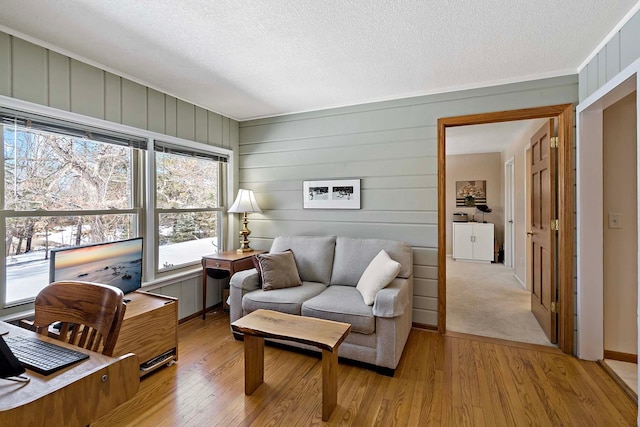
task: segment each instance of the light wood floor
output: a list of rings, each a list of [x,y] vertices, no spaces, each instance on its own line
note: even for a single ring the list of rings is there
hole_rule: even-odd
[[[321,360],[310,356],[267,346],[265,350],[265,381],[251,397],[243,394],[243,343],[235,341],[230,334],[228,315],[218,312],[186,322],[179,327],[179,361],[176,365],[164,368],[143,379],[138,394],[131,400],[96,422],[91,426],[246,426],[283,425],[288,427],[314,425],[391,426],[461,426],[465,425],[490,426],[554,425],[575,426],[636,426],[637,407],[596,363],[580,361],[553,348],[522,345],[491,339],[476,339],[465,335],[442,336],[430,331],[412,330],[400,364],[393,379],[360,367],[340,362],[338,404],[328,424],[321,421]]]

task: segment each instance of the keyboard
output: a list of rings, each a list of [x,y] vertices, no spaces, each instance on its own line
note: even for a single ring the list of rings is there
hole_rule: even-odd
[[[24,367],[44,375],[48,375],[62,369],[89,358],[89,355],[84,353],[44,341],[34,337],[10,336],[4,338],[10,349]]]

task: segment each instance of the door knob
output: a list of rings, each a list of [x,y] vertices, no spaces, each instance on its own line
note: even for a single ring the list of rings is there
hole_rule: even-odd
[[[513,220],[509,220],[508,223],[513,224]]]
[[[532,236],[534,234],[533,231],[529,231],[525,234],[527,234],[527,236]]]

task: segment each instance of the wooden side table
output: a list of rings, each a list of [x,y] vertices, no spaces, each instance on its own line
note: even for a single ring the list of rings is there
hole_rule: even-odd
[[[264,382],[264,338],[272,338],[302,343],[316,347],[322,350],[322,421],[329,421],[332,413],[337,404],[338,373],[338,350],[340,345],[349,333],[351,329],[351,324],[315,318],[287,314],[269,310],[259,309],[237,320],[231,324],[233,332],[244,333],[245,378],[245,394],[250,395]]]
[[[254,267],[253,262],[251,258],[255,255],[266,252],[261,250],[255,250],[251,252],[238,253],[234,250],[203,256],[202,259],[202,295],[203,303],[202,318],[205,319],[206,313],[206,297],[207,269],[215,269],[228,271],[231,277],[235,272],[249,269]]]

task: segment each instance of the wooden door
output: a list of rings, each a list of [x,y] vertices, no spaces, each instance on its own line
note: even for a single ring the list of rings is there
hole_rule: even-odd
[[[531,163],[530,167],[531,179],[531,229],[529,235],[529,245],[532,256],[531,282],[532,286],[531,299],[531,310],[547,336],[552,343],[557,343],[557,314],[553,312],[552,307],[556,300],[556,231],[552,229],[552,221],[556,219],[556,150],[550,146],[554,128],[552,119],[537,131],[531,139]]]

